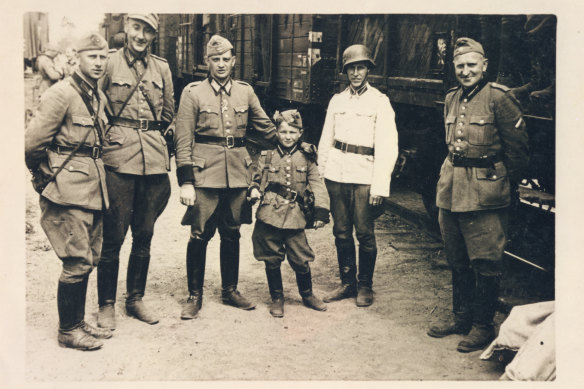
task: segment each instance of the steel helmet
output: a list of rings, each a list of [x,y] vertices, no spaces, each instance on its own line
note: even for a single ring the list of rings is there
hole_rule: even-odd
[[[375,63],[371,57],[370,51],[365,45],[357,44],[348,47],[344,52],[342,57],[342,61],[343,65],[342,72],[345,73],[347,65],[357,62],[363,62],[361,61],[369,62],[369,67],[371,68],[375,67]]]

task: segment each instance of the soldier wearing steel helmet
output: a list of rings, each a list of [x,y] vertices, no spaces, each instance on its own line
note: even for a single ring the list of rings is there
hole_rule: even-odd
[[[343,52],[343,72],[347,74],[349,85],[344,91],[335,95],[330,101],[319,145],[319,170],[325,181],[331,202],[331,213],[334,221],[333,228],[341,281],[341,285],[323,300],[329,302],[357,296],[356,305],[365,308],[373,303],[372,283],[377,251],[373,221],[381,208],[383,198],[388,197],[392,171],[398,155],[398,143],[394,112],[387,97],[367,82],[369,72],[375,65],[368,48],[363,45],[352,45]],[[359,242],[359,264],[357,276],[356,250],[353,235],[354,228]]]
[[[189,296],[181,315],[182,319],[194,319],[202,307],[203,287],[207,245],[218,227],[220,238],[220,264],[222,283],[222,302],[248,311],[256,306],[237,291],[239,264],[239,253],[240,225],[242,221],[242,211],[245,207],[247,189],[251,182],[251,159],[245,147],[246,129],[249,123],[268,140],[275,140],[275,127],[263,110],[251,86],[244,82],[233,80],[230,76],[236,59],[231,42],[215,34],[208,42],[206,56],[209,67],[209,77],[204,81],[187,85],[183,90],[177,115],[176,132],[176,161],[181,204],[188,206],[183,223],[191,226],[191,233],[187,248],[186,262]]]
[[[506,240],[506,229],[512,190],[520,180],[522,172],[528,165],[527,135],[520,106],[507,87],[487,81],[485,74],[488,62],[481,44],[469,38],[459,38],[455,44],[453,60],[456,77],[460,85],[447,91],[444,112],[446,137],[449,153],[442,166],[438,183],[436,204],[439,208],[439,223],[445,246],[447,260],[452,270],[453,306],[454,320],[448,320],[429,329],[428,335],[439,338],[454,334],[466,335],[459,343],[457,349],[461,352],[470,352],[483,348],[495,338],[493,320],[498,294],[498,284],[501,271],[501,262]]]
[[[165,60],[150,53],[150,47],[156,35],[159,20],[157,14],[135,14],[129,13],[125,25],[125,47],[110,53],[102,88],[108,97],[111,109],[110,127],[105,137],[103,159],[106,166],[108,188],[111,194],[111,209],[104,219],[104,239],[101,262],[98,268],[98,295],[99,307],[98,324],[105,328],[115,329],[115,306],[119,265],[119,253],[129,227],[132,232],[132,245],[128,264],[126,282],[126,310],[129,315],[149,324],[158,324],[158,319],[143,303],[150,259],[150,246],[156,221],[167,205],[170,194],[170,184],[167,172],[170,168],[169,155],[163,133],[173,119],[174,113],[173,87],[169,65]]]
[[[103,347],[102,339],[113,336],[109,330],[94,327],[84,321],[87,286],[90,274],[99,261],[102,241],[102,214],[108,206],[108,194],[105,181],[104,165],[101,158],[104,126],[107,120],[104,110],[106,96],[97,88],[97,82],[104,74],[108,50],[106,40],[97,33],[88,33],[75,43],[79,65],[71,76],[47,89],[41,98],[38,113],[31,121],[25,134],[25,157],[27,166],[33,173],[35,189],[40,194],[41,224],[56,254],[62,262],[62,270],[57,287],[57,305],[59,317],[58,341],[60,346],[82,350],[94,350]]]

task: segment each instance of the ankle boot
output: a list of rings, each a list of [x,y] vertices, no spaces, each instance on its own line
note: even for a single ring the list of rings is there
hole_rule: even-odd
[[[104,343],[85,332],[82,327],[84,322],[81,318],[84,314],[85,294],[87,286],[84,282],[72,283],[66,283],[59,281],[57,296],[59,318],[60,324],[59,323],[58,341],[60,346],[85,351],[98,349],[102,347]]]
[[[318,311],[326,311],[327,307],[322,300],[313,295],[312,286],[311,274],[310,269],[305,273],[296,272],[296,276],[298,288],[300,294],[302,298],[303,303],[305,306]]]
[[[97,276],[98,298],[99,309],[98,313],[97,324],[99,327],[111,330],[115,330],[115,306],[117,287],[119,264],[119,260],[111,261],[105,261],[102,259],[97,266]]]
[[[266,265],[265,269],[267,278],[270,295],[272,300],[269,311],[272,316],[275,317],[280,318],[284,316],[284,300],[282,280],[280,267],[275,268],[271,268]]]
[[[187,247],[186,265],[187,273],[187,278],[189,293],[189,297],[181,313],[181,319],[185,320],[194,319],[198,314],[202,306],[204,277],[206,261],[207,240],[191,238]]]
[[[372,282],[376,259],[377,250],[369,252],[359,248],[359,264],[358,287],[356,305],[360,307],[366,307],[372,305],[373,301],[373,297]]]
[[[329,302],[341,300],[347,298],[355,297],[357,293],[356,284],[356,257],[354,241],[352,240],[344,240],[336,239],[335,242],[336,246],[340,277],[341,281],[341,285],[324,298],[324,302]]]
[[[246,310],[251,310],[255,308],[255,304],[251,302],[241,295],[237,288],[239,268],[239,238],[230,239],[223,237],[220,243],[220,268],[222,280],[222,300],[223,304],[234,306],[234,307]]]
[[[457,350],[460,352],[470,352],[483,349],[494,340],[495,334],[493,322],[498,294],[499,277],[495,276],[486,276],[479,273],[476,276],[476,292],[474,302],[474,315],[472,328],[470,332],[458,345]]]
[[[127,272],[127,287],[126,308],[127,314],[151,325],[159,323],[159,319],[153,316],[151,312],[144,306],[142,299],[144,295],[147,279],[148,270],[149,266],[150,256],[144,256],[130,255]]]

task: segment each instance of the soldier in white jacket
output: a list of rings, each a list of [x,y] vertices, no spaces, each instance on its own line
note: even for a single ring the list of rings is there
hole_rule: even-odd
[[[352,45],[343,52],[343,72],[347,74],[349,87],[334,96],[330,101],[319,145],[319,168],[329,192],[334,235],[342,285],[323,300],[329,302],[357,296],[356,306],[370,306],[373,302],[372,281],[377,251],[374,230],[374,218],[381,208],[383,197],[388,197],[392,171],[398,155],[398,140],[394,112],[387,97],[367,82],[369,70],[376,66],[367,47],[363,45]],[[356,251],[353,235],[353,226],[359,243],[359,269],[357,277]]]

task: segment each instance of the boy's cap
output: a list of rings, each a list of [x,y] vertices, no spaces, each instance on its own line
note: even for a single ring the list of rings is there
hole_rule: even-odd
[[[289,125],[293,127],[297,128],[301,130],[303,129],[302,124],[302,119],[300,114],[297,110],[293,109],[294,110],[287,110],[282,112],[276,111],[274,114],[273,118],[277,125],[283,122],[285,122]]]

